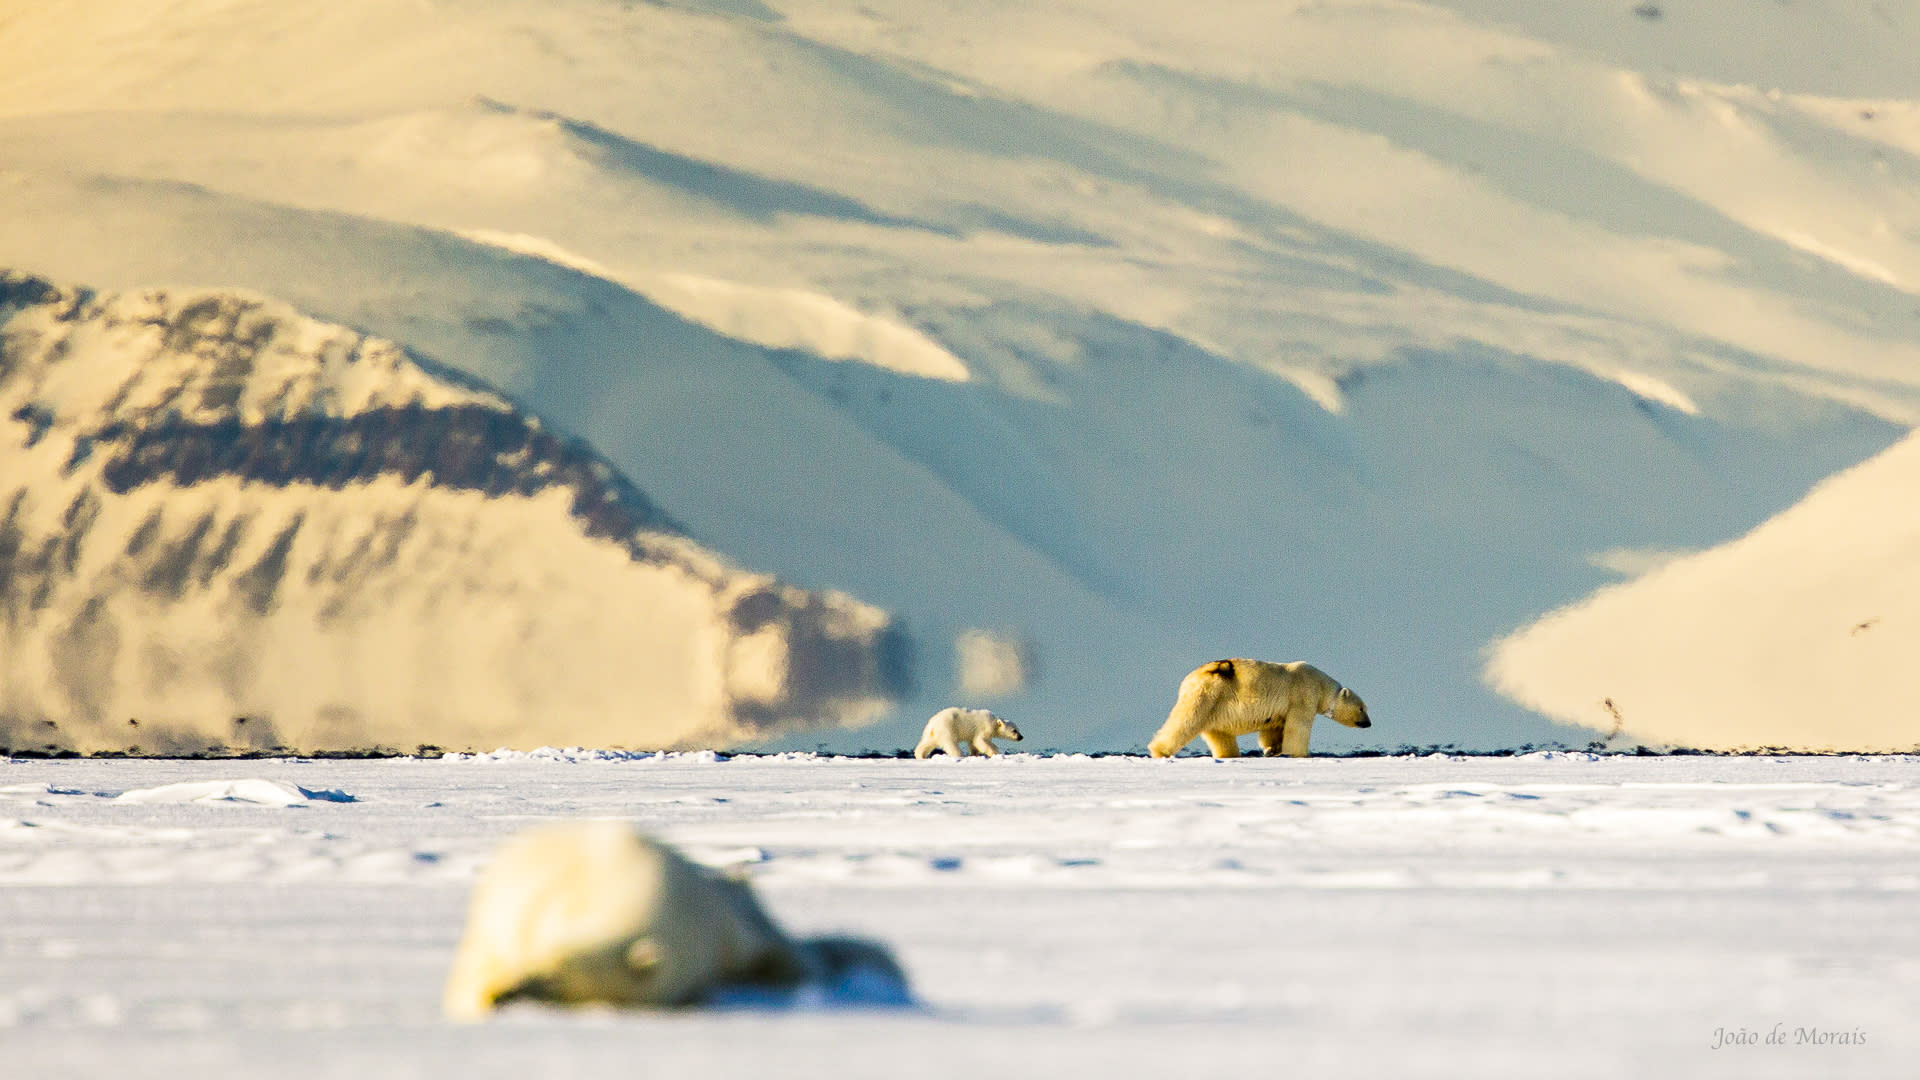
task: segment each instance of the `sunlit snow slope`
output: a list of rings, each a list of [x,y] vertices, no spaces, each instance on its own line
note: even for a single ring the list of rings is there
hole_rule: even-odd
[[[1631,583],[1603,590],[1500,643],[1489,666],[1494,682],[1516,699],[1568,722],[1619,726],[1628,734],[1661,741],[1728,749],[1785,745],[1820,749],[1911,748],[1920,744],[1920,665],[1914,664],[1920,624],[1920,434],[1820,486],[1805,501],[1735,542],[1664,566]]]
[[[735,742],[797,729],[859,724],[879,714],[903,672],[898,629],[884,612],[841,595],[808,593],[734,568],[693,542],[605,463],[488,392],[424,369],[396,347],[247,296],[211,291],[98,296],[18,275],[0,275],[0,623],[0,749],[177,752],[219,748],[324,750],[532,745],[557,739],[659,747]]]
[[[827,740],[836,747],[909,745],[926,714],[983,685],[1040,747],[1137,747],[1164,716],[1181,673],[1222,654],[1312,659],[1368,696],[1376,728],[1326,733],[1321,745],[1506,744],[1586,737],[1507,701],[1480,681],[1488,643],[1627,572],[1743,534],[1826,476],[1888,447],[1920,413],[1920,13],[1872,1],[1627,5],[1438,2],[938,4],[740,0],[620,5],[576,0],[397,5],[376,0],[101,0],[0,15],[0,263],[103,287],[240,285],[397,342],[489,382],[527,410],[584,439],[719,552],[808,587],[843,589],[902,615],[921,644],[921,690],[879,727]],[[981,680],[953,646],[984,634],[1024,658],[1014,679]]]

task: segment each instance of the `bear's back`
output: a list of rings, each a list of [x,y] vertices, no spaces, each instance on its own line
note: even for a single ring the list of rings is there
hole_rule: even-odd
[[[1291,689],[1306,688],[1318,693],[1337,689],[1338,684],[1318,668],[1306,661],[1276,662],[1252,660],[1237,660],[1237,664],[1251,668],[1249,682],[1270,687],[1283,686]]]
[[[1291,701],[1316,703],[1339,689],[1339,683],[1306,661],[1276,662],[1237,657],[1204,664],[1189,676],[1189,680],[1213,686],[1220,699],[1269,702]]]
[[[996,718],[989,710],[973,708],[947,707],[929,719],[926,729],[927,733],[949,733],[966,738],[993,731]]]

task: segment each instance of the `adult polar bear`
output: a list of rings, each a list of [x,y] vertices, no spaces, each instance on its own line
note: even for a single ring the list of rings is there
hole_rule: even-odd
[[[1172,757],[1197,736],[1205,739],[1216,758],[1239,757],[1238,735],[1256,733],[1263,752],[1293,757],[1308,757],[1311,727],[1316,716],[1324,713],[1347,727],[1366,728],[1372,726],[1364,703],[1358,695],[1306,662],[1276,663],[1235,657],[1204,664],[1183,678],[1175,705],[1148,747],[1152,757]]]

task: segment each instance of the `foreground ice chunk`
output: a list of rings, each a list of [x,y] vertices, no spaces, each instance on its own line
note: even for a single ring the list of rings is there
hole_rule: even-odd
[[[353,802],[352,796],[336,791],[314,791],[275,781],[256,778],[177,783],[153,788],[129,790],[114,797],[113,801],[140,804],[157,804],[234,802],[283,807],[303,804],[312,801]]]

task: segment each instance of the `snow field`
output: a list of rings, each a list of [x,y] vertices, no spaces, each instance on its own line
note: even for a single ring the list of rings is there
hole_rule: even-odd
[[[0,1035],[27,1076],[157,1074],[190,1065],[211,1076],[270,1073],[292,1059],[317,1076],[608,1075],[970,1076],[987,1069],[1079,1076],[1266,1074],[1651,1076],[1895,1075],[1914,1050],[1909,1013],[1920,983],[1920,936],[1909,916],[1919,883],[1920,795],[1915,759],[1530,756],[1215,761],[1024,755],[954,762],[549,751],[432,761],[13,761],[0,765]],[[908,1011],[723,1009],[651,1016],[513,1008],[478,1029],[454,1029],[438,1016],[438,990],[463,918],[466,886],[499,839],[532,823],[566,816],[629,819],[707,864],[743,867],[774,916],[795,934],[846,932],[886,942],[907,968],[920,1007]],[[1867,1045],[1711,1047],[1716,1029],[1771,1030],[1774,1024],[1867,1034]]]

